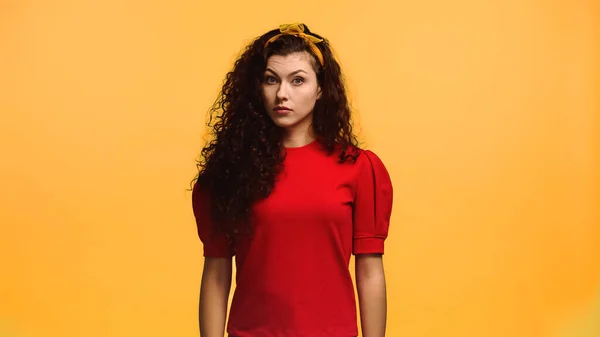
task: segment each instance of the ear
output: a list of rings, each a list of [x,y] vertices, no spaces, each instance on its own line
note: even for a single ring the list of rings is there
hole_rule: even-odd
[[[320,86],[318,86],[318,91],[317,100],[321,98],[322,94],[322,91]]]

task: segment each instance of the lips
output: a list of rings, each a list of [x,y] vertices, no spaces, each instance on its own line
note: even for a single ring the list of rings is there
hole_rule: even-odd
[[[274,108],[274,112],[275,111],[279,113],[286,113],[291,111],[292,110],[284,106],[278,106]]]

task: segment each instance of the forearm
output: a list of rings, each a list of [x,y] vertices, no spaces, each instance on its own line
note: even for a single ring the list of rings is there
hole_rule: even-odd
[[[217,267],[210,268],[205,265],[200,292],[199,313],[200,337],[222,337],[224,334],[227,315],[228,302],[231,285],[231,267],[226,265],[221,265]]]
[[[386,329],[387,306],[386,283],[381,256],[365,256],[356,258],[356,279],[362,329],[362,333],[363,337],[384,337]]]

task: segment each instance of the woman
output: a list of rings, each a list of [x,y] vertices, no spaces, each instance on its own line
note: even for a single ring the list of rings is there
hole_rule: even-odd
[[[359,149],[350,122],[350,110],[339,65],[333,56],[328,41],[313,33],[304,24],[290,24],[268,32],[250,44],[227,76],[219,98],[211,111],[215,138],[203,149],[199,175],[193,189],[193,209],[205,257],[200,296],[200,328],[202,337],[223,336],[232,276],[232,256],[236,258],[236,283],[226,331],[231,337],[350,337],[358,335],[355,296],[349,265],[350,255],[355,254],[355,273],[363,337],[384,337],[386,321],[386,288],[382,259],[392,206],[392,185],[387,171],[381,160],[371,151]]]

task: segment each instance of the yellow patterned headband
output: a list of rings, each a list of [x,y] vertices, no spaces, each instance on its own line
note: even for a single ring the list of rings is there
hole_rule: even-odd
[[[324,66],[324,60],[321,52],[316,45],[324,40],[314,36],[304,33],[305,28],[303,24],[299,23],[292,24],[284,24],[279,26],[280,34],[275,35],[271,38],[265,43],[265,48],[272,42],[276,40],[283,35],[290,35],[302,38],[306,41],[310,48],[318,59],[321,65]]]

